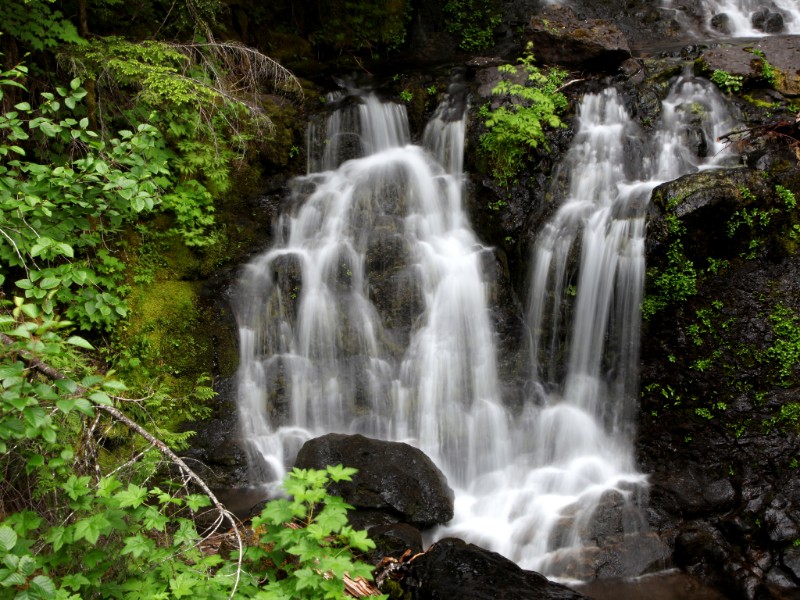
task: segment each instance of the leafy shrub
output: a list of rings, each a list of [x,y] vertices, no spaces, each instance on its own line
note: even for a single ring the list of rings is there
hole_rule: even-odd
[[[732,93],[740,91],[742,87],[743,80],[742,76],[735,75],[723,70],[715,70],[712,74],[710,80],[727,93]]]
[[[494,39],[494,29],[501,23],[501,15],[496,9],[492,0],[448,0],[443,7],[446,17],[445,27],[447,31],[459,36],[459,47],[465,51],[483,50],[492,46]]]
[[[505,65],[499,68],[502,73],[515,77],[521,70],[525,77],[525,83],[517,83],[508,79],[501,81],[491,92],[508,100],[508,105],[502,105],[495,109],[485,105],[478,111],[488,130],[480,139],[480,150],[488,158],[493,175],[501,184],[506,185],[515,179],[522,169],[529,150],[543,144],[547,147],[545,127],[564,127],[559,115],[568,107],[566,97],[559,91],[559,87],[567,76],[567,72],[559,69],[550,69],[545,74],[534,65],[534,57],[529,44],[527,54],[520,59],[520,65]]]

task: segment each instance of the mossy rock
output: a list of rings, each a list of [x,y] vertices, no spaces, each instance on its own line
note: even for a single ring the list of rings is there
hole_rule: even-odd
[[[131,317],[124,335],[129,344],[134,344],[145,351],[145,360],[161,370],[163,375],[173,380],[174,385],[180,390],[191,388],[201,375],[215,372],[224,377],[231,376],[236,368],[236,347],[231,335],[225,335],[226,328],[216,326],[213,310],[203,306],[200,297],[201,283],[171,280],[157,282],[135,288],[130,299]]]

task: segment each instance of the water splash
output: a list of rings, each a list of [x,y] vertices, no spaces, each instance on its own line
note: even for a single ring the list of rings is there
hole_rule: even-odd
[[[793,0],[703,0],[699,3],[706,32],[715,32],[734,37],[761,37],[768,33],[800,34],[800,2]],[[665,4],[667,8],[674,8],[675,0],[667,0]]]

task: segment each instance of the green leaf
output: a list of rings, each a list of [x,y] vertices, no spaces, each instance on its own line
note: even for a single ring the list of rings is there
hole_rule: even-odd
[[[108,395],[101,391],[96,391],[89,395],[89,399],[90,399],[97,404],[104,405],[109,405],[109,406],[113,404],[111,400]]]
[[[114,497],[119,501],[119,506],[123,508],[126,507],[137,507],[144,503],[148,494],[148,490],[131,483],[128,485],[127,489],[116,493]]]
[[[53,526],[47,533],[45,537],[45,541],[52,544],[54,551],[58,552],[64,545],[69,544],[73,542],[73,528],[69,527]]]
[[[121,552],[122,555],[131,554],[134,558],[138,558],[144,554],[149,554],[155,547],[154,541],[139,534],[126,538],[124,546]]]
[[[341,465],[329,466],[327,467],[327,471],[334,482],[345,481],[352,481],[352,475],[356,474],[359,470],[349,467],[345,467]]]
[[[79,541],[80,539],[84,539],[92,545],[96,545],[101,535],[111,528],[111,524],[103,514],[95,514],[88,518],[79,520],[75,524],[75,541]]]
[[[83,338],[79,336],[73,335],[67,339],[67,343],[76,346],[86,349],[91,350],[95,348],[87,341]]]
[[[0,526],[0,548],[4,549],[6,552],[10,552],[13,549],[17,542],[17,536],[13,529],[7,526]]]
[[[197,578],[186,573],[181,573],[169,582],[170,588],[174,597],[179,598],[186,596],[192,595],[192,591],[199,581]]]
[[[186,503],[189,508],[194,512],[198,511],[202,507],[207,507],[211,505],[211,501],[206,495],[200,494],[191,494],[186,497]]]

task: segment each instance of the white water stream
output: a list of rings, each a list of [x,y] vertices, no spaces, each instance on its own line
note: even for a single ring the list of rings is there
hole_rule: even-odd
[[[274,246],[245,267],[234,304],[240,329],[239,415],[255,481],[279,482],[304,440],[329,432],[348,432],[411,442],[432,457],[456,490],[456,517],[435,535],[457,535],[501,553],[527,567],[562,576],[571,572],[563,557],[566,549],[583,546],[598,504],[611,496],[622,503],[630,528],[638,526],[633,498],[646,479],[634,469],[631,440],[637,381],[640,305],[644,272],[644,210],[653,186],[718,160],[722,153],[715,141],[728,117],[712,85],[681,77],[662,106],[662,120],[649,139],[631,122],[613,89],[583,99],[574,143],[562,168],[569,192],[536,243],[529,308],[533,393],[520,414],[507,409],[500,396],[486,285],[481,269],[485,249],[470,228],[463,209],[464,102],[448,99],[428,126],[421,146],[411,145],[404,107],[366,95],[331,97],[341,107],[309,132],[309,174],[293,181],[289,209],[276,224]],[[701,159],[689,149],[691,140],[709,156]]]
[[[699,4],[703,17],[706,31],[713,32],[720,29],[712,24],[714,17],[726,19],[724,27],[728,29],[731,37],[761,37],[765,35],[763,21],[760,27],[756,26],[759,22],[758,15],[763,12],[762,18],[771,15],[780,15],[783,21],[783,26],[779,33],[792,34],[800,34],[800,0],[702,0]],[[676,4],[675,0],[666,0],[665,6],[673,8]]]

